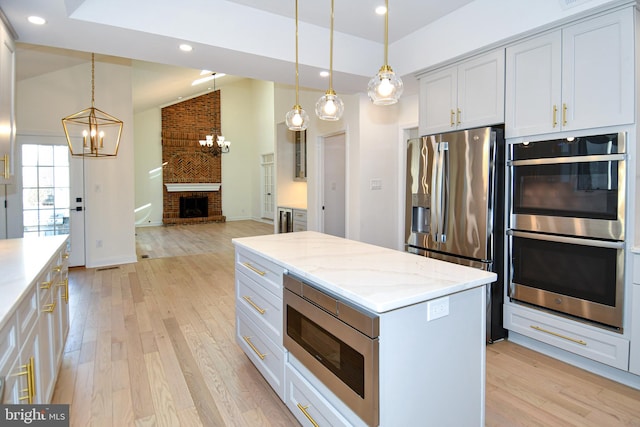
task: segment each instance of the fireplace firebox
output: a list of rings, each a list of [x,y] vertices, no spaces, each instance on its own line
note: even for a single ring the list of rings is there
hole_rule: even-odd
[[[179,218],[193,218],[208,217],[208,196],[180,196]]]

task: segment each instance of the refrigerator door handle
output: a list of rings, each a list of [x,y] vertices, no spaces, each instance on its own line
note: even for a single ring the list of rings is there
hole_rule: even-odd
[[[441,142],[441,150],[442,154],[440,176],[441,174],[440,206],[440,218],[439,222],[440,226],[440,240],[442,243],[446,243],[446,235],[449,206],[449,151],[448,142]]]
[[[436,143],[434,148],[433,159],[432,172],[431,195],[430,212],[431,220],[430,233],[435,244],[438,242],[439,224],[439,180],[440,176],[439,169],[440,158],[439,143]]]

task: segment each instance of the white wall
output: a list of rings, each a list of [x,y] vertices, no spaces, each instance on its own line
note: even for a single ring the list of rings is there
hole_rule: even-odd
[[[157,226],[162,224],[163,206],[163,190],[161,120],[161,108],[154,108],[134,115],[134,125],[135,189],[135,226]]]
[[[118,156],[114,158],[85,159],[85,197],[86,265],[92,267],[136,262],[134,226],[134,165],[131,69],[129,61],[100,62],[97,58],[95,66],[95,106],[122,120],[124,124]],[[90,55],[87,54],[88,62],[77,66],[21,81],[17,84],[16,99],[17,131],[23,135],[37,135],[64,136],[61,118],[91,106],[91,70]],[[96,243],[101,240],[101,247]]]

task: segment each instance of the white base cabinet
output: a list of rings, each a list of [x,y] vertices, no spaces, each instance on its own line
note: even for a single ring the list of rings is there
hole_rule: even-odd
[[[631,307],[632,312],[631,327],[631,341],[630,356],[629,371],[637,375],[640,375],[640,252],[633,254],[633,273],[632,302]]]
[[[42,273],[27,287],[21,300],[8,316],[0,329],[0,376],[5,378],[4,396],[0,396],[0,402],[8,404],[45,404],[51,401],[61,362],[68,329],[68,289],[67,246],[66,241],[48,260],[33,260],[43,264]]]
[[[608,333],[601,329],[548,313],[543,311],[512,303],[505,303],[504,310],[504,327],[509,330],[564,350],[613,367],[626,371],[629,363],[629,341],[614,333]]]

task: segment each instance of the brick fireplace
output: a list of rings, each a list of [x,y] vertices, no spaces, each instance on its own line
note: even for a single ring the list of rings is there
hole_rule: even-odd
[[[226,218],[222,215],[221,194],[221,156],[215,157],[200,151],[198,141],[205,138],[205,134],[210,134],[213,128],[220,129],[220,92],[216,91],[162,108],[162,159],[164,164],[163,173],[163,221],[165,225],[202,223],[211,222],[224,222]],[[180,216],[181,197],[183,201],[206,198],[206,208],[199,211],[206,211],[206,215],[194,216]]]

